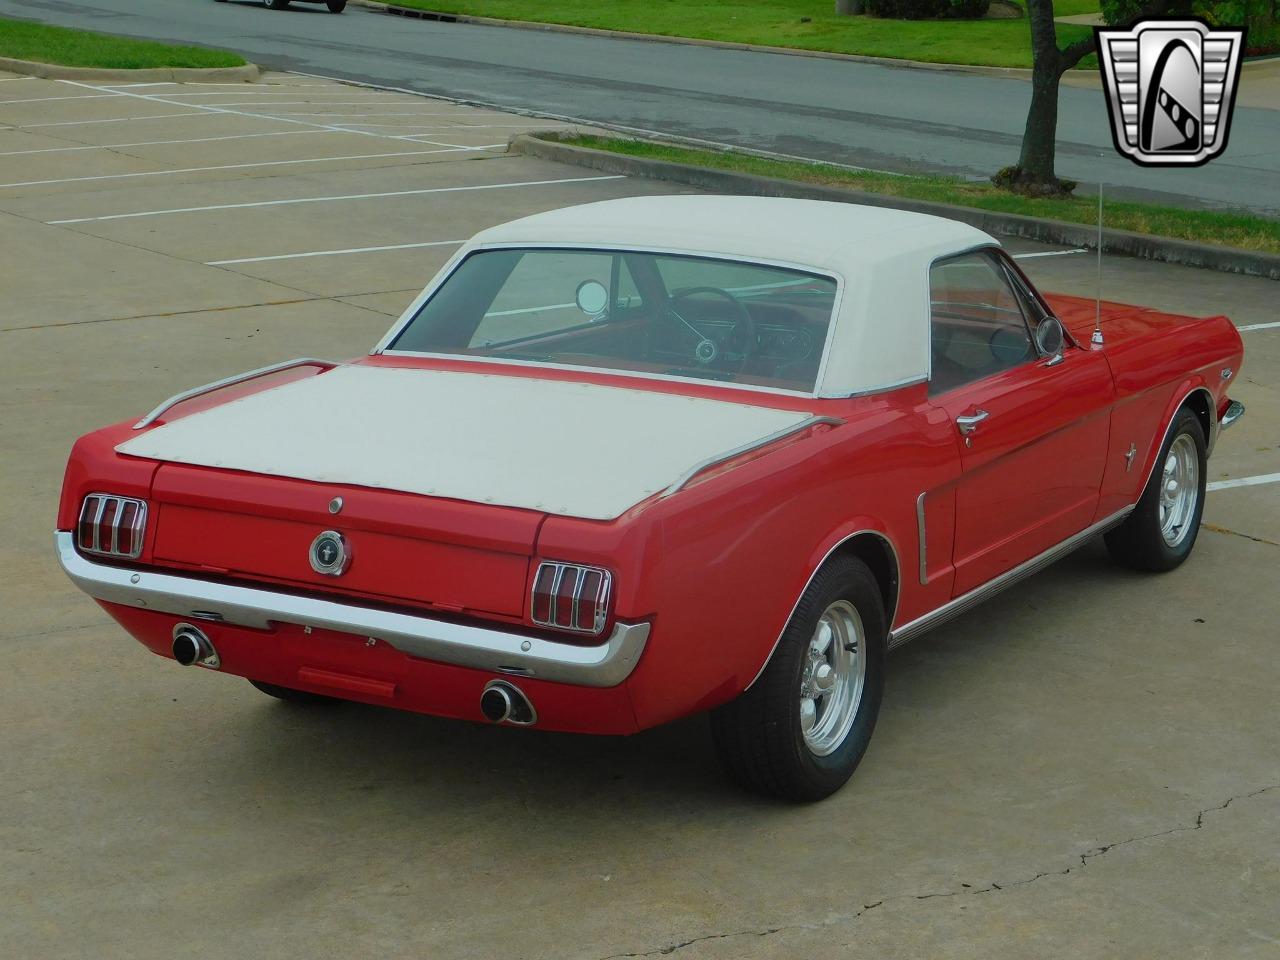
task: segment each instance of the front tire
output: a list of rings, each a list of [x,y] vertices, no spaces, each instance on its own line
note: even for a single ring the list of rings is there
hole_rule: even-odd
[[[264,0],[264,4],[268,10],[284,10],[288,8],[291,0]]]
[[[346,4],[346,0],[328,0],[327,5],[328,11],[332,14],[340,14],[345,10]]]
[[[828,562],[813,579],[798,604],[765,670],[745,693],[712,713],[712,732],[720,758],[730,776],[748,790],[794,801],[816,801],[831,795],[849,779],[868,747],[883,695],[888,625],[879,584],[865,563],[853,557],[839,557]]]
[[[1207,457],[1204,430],[1194,412],[1184,407],[1178,411],[1168,437],[1161,449],[1143,494],[1134,510],[1124,522],[1105,535],[1105,543],[1116,562],[1135,569],[1152,572],[1164,572],[1177,568],[1190,554],[1196,541],[1202,516],[1206,489]]]
[[[272,697],[286,702],[309,705],[325,705],[330,706],[342,703],[340,699],[250,679],[250,684],[260,691]]]

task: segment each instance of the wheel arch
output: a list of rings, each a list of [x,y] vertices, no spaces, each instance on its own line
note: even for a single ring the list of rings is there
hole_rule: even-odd
[[[878,523],[854,523],[851,528],[834,535],[814,553],[817,560],[809,564],[810,571],[795,599],[778,636],[746,689],[750,689],[768,666],[801,599],[818,573],[835,558],[846,556],[857,558],[866,564],[879,584],[885,607],[887,627],[891,631],[895,621],[900,592],[900,560],[898,551],[892,540]]]
[[[1168,439],[1178,415],[1183,408],[1192,409],[1204,431],[1206,446],[1206,456],[1212,453],[1217,433],[1217,425],[1215,401],[1211,391],[1201,382],[1182,384],[1174,394],[1177,399],[1170,403],[1161,422],[1162,426],[1153,437],[1153,442],[1147,456],[1141,484],[1137,489],[1137,497],[1145,490],[1156,467],[1160,451]]]

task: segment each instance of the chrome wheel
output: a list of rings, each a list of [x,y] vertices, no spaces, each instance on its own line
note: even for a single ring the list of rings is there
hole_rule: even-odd
[[[1161,533],[1166,544],[1170,547],[1177,547],[1189,534],[1196,511],[1199,495],[1199,461],[1197,447],[1192,437],[1184,433],[1176,437],[1167,453],[1160,482],[1158,514]]]
[[[806,746],[815,756],[828,756],[840,746],[852,727],[861,703],[866,674],[866,638],[863,623],[855,607],[847,601],[842,600],[831,603],[820,618],[809,644],[800,682],[800,722]]]

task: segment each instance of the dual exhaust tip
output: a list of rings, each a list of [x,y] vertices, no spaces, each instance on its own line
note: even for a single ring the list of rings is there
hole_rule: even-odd
[[[487,720],[495,724],[509,723],[515,725],[531,726],[537,722],[537,715],[532,703],[522,691],[512,683],[504,680],[494,680],[487,683],[481,695],[480,704],[481,712]]]
[[[189,623],[179,623],[174,628],[171,649],[173,657],[178,664],[184,666],[200,665],[212,669],[219,669],[220,659],[211,641],[203,631]]]
[[[492,680],[485,686],[480,699],[481,712],[487,720],[494,724],[533,725],[537,720],[537,713],[527,695],[511,682],[503,680]],[[181,666],[199,665],[213,669],[220,668],[220,659],[215,648],[207,635],[200,629],[188,623],[179,623],[174,627],[171,649],[174,660]]]

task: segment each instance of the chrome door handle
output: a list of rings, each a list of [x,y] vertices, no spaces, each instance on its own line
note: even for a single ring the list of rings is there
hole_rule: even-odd
[[[989,415],[987,411],[979,409],[972,415],[956,417],[956,423],[959,430],[962,435],[967,436],[973,433],[981,422],[985,420]]]

